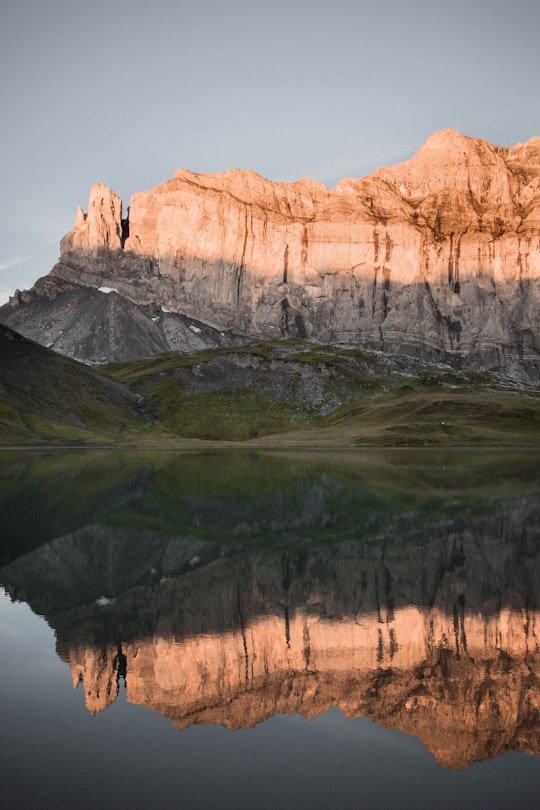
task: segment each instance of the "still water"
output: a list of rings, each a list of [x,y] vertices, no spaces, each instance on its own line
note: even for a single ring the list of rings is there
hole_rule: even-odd
[[[74,452],[66,454],[18,452],[0,454],[0,785],[2,806],[21,808],[460,808],[539,807],[540,791],[540,456],[533,452],[392,450],[331,453],[172,453]]]

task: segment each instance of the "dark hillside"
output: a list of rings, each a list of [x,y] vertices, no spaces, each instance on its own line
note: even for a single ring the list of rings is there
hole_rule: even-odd
[[[118,439],[144,426],[145,422],[139,410],[138,399],[126,387],[96,373],[86,366],[56,353],[23,337],[0,323],[0,444],[82,443]]]

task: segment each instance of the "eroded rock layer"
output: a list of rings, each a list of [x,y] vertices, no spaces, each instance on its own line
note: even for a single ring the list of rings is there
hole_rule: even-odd
[[[119,197],[104,185],[93,186],[87,214],[79,209],[75,227],[61,242],[61,258],[48,278],[29,293],[17,293],[1,311],[2,320],[37,339],[44,336],[63,351],[83,359],[100,361],[106,349],[93,353],[74,338],[61,340],[62,318],[56,318],[55,300],[69,295],[74,285],[110,291],[140,308],[156,341],[182,349],[172,322],[165,331],[161,321],[171,314],[198,321],[215,330],[214,341],[236,334],[254,337],[302,336],[325,342],[342,342],[445,361],[474,368],[489,368],[536,379],[540,376],[540,137],[508,149],[448,131],[435,133],[410,161],[357,180],[343,180],[332,190],[307,178],[294,183],[274,183],[248,171],[232,170],[223,174],[201,175],[182,170],[154,190],[133,195],[126,218]],[[48,300],[39,323],[31,323],[37,299]],[[107,359],[118,359],[123,350],[114,348]],[[147,354],[156,351],[149,339]],[[125,357],[134,354],[126,345]]]

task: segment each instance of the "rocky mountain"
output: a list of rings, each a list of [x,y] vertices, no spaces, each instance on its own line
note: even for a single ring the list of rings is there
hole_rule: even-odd
[[[87,214],[79,209],[74,229],[62,239],[59,264],[29,292],[17,292],[0,311],[0,319],[17,330],[74,357],[93,362],[141,357],[172,348],[181,350],[241,341],[244,337],[271,338],[293,336],[444,361],[459,367],[498,370],[521,379],[540,379],[540,137],[506,149],[448,130],[434,134],[410,161],[357,180],[342,180],[333,190],[306,178],[294,183],[273,183],[251,172],[234,170],[214,175],[199,175],[180,169],[173,178],[153,190],[134,194],[124,215],[120,198],[103,184],[92,187]]]

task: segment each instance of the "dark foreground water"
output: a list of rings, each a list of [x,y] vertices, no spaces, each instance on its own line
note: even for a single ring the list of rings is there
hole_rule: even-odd
[[[540,786],[540,456],[535,453],[407,450],[330,453],[220,453],[130,454],[110,451],[60,454],[0,453],[0,802],[7,808],[457,808],[539,807]]]

